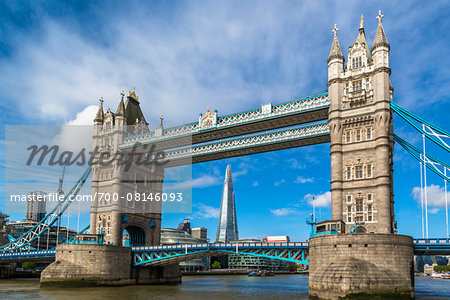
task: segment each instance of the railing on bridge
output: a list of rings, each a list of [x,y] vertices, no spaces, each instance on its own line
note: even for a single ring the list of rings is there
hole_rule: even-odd
[[[414,239],[414,253],[417,255],[450,255],[450,238],[430,238],[428,239]]]
[[[237,254],[258,256],[308,265],[308,258],[305,253],[309,248],[309,242],[271,243],[266,243],[258,242],[256,243],[213,243],[191,244],[183,244],[152,246],[144,246],[132,247],[133,262],[135,266],[148,265],[159,265],[188,260],[198,257],[204,257],[213,254],[227,253],[230,254],[237,253]],[[432,239],[414,239],[414,255],[450,255],[450,238],[436,238]],[[11,252],[0,253],[0,261],[11,261],[28,259],[33,260],[33,259],[54,258],[57,251],[53,250]]]
[[[126,148],[137,142],[144,143],[157,143],[167,139],[171,139],[194,135],[200,133],[205,130],[218,130],[277,118],[280,118],[294,114],[304,113],[316,110],[327,110],[330,104],[327,92],[321,94],[285,102],[274,105],[270,104],[264,105],[260,108],[224,116],[218,117],[215,125],[207,128],[202,128],[198,121],[165,129],[159,134],[155,131],[151,131],[147,133],[132,136],[124,137],[121,148]]]
[[[29,259],[55,258],[56,250],[42,250],[41,251],[37,251],[15,252],[10,252],[0,253],[0,261],[9,261]]]
[[[227,157],[239,156],[245,154],[253,154],[276,149],[282,149],[315,144],[329,142],[329,128],[327,123],[319,123],[314,125],[302,126],[260,134],[226,140],[217,142],[213,142],[187,148],[168,151],[165,154],[165,159],[167,159],[165,166],[170,166],[182,164],[184,159],[189,163],[203,162],[210,160],[209,157],[213,155],[216,160],[217,155]]]
[[[286,261],[299,264],[308,265],[308,258],[305,254],[309,247],[309,242],[291,242],[289,243],[215,243],[193,244],[135,247],[132,248],[134,266],[140,266],[144,265],[151,266],[168,264],[188,260],[195,258],[203,257],[221,253],[247,255],[256,256]]]

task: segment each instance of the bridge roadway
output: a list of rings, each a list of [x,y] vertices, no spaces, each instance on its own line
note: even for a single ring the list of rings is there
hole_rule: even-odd
[[[230,254],[234,253],[257,256],[281,260],[303,264],[308,264],[308,258],[306,254],[309,247],[309,242],[292,242],[290,243],[216,243],[172,245],[158,246],[148,246],[132,247],[133,263],[136,266],[160,265],[189,260],[195,258],[209,256],[224,253]],[[450,255],[450,238],[434,238],[430,239],[414,239],[414,255]],[[51,261],[55,259],[56,250],[49,250],[14,252],[6,252],[0,253],[0,262],[31,261]]]
[[[154,144],[163,149],[175,148],[218,140],[260,132],[314,122],[327,120],[330,102],[328,98],[328,92],[304,98],[281,103],[276,105],[266,104],[260,108],[224,116],[218,117],[216,112],[210,114],[212,121],[208,127],[203,127],[200,120],[198,121],[174,127],[152,131],[138,135],[125,137],[120,147],[123,150],[131,148],[137,143],[144,144]]]

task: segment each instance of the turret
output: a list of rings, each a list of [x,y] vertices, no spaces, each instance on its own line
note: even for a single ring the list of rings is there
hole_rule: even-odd
[[[104,102],[103,97],[100,97],[99,101],[100,103],[98,111],[94,120],[94,124],[97,125],[102,124],[104,119],[103,102]]]
[[[331,141],[330,148],[330,153],[332,165],[342,165],[342,147],[340,139],[342,132],[342,126],[340,126],[343,87],[341,78],[343,75],[345,58],[342,53],[337,36],[338,29],[335,23],[333,31],[334,36],[329,57],[327,61],[328,65],[328,94],[330,101],[330,106],[328,122],[330,130]],[[340,204],[342,201],[342,173],[335,168],[332,168],[331,179],[332,216],[332,219],[337,220],[342,220],[342,212]]]
[[[373,57],[375,65],[375,69],[384,67],[389,69],[389,56],[390,46],[387,40],[382,24],[382,19],[385,15],[382,15],[380,10],[377,17],[378,21],[378,27],[375,36],[372,48]]]
[[[95,118],[94,119],[94,135],[98,135],[101,134],[102,127],[104,119],[103,102],[104,102],[103,97],[100,97],[99,101],[100,103],[98,111]]]
[[[327,61],[328,65],[328,80],[331,81],[331,80],[339,78],[340,75],[343,70],[344,64],[344,60],[345,60],[341,50],[337,36],[337,32],[339,31],[336,24],[335,23],[333,31],[334,33],[334,38],[332,44],[332,45],[329,56]]]
[[[121,100],[117,108],[115,115],[115,125],[117,130],[122,130],[127,124],[127,119],[124,101],[124,98],[125,94],[123,90],[121,92]]]

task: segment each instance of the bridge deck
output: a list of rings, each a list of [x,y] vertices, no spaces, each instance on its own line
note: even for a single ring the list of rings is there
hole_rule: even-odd
[[[159,265],[202,257],[209,256],[220,253],[237,253],[247,255],[263,256],[274,259],[290,260],[295,262],[295,259],[300,259],[302,252],[309,249],[309,242],[291,242],[289,243],[215,243],[193,244],[182,244],[158,246],[148,246],[132,247],[132,251],[136,265]],[[414,255],[450,255],[450,238],[437,238],[433,239],[414,239]],[[56,253],[56,250],[41,250],[39,251],[7,252],[0,253],[0,262],[23,261],[53,261]],[[303,261],[308,261],[304,257]]]
[[[174,148],[191,145],[238,136],[297,125],[324,120],[328,120],[328,114],[329,104],[328,93],[323,93],[318,95],[282,103],[271,106],[266,112],[262,107],[260,108],[217,118],[217,124],[207,128],[201,128],[199,122],[195,122],[170,128],[164,129],[160,135],[153,131],[143,134],[124,138],[123,142],[120,148],[124,150],[133,147],[134,143],[149,144],[154,144],[163,149]]]

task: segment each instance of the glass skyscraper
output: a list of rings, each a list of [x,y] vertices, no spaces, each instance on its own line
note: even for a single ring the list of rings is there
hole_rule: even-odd
[[[237,227],[236,211],[234,193],[232,180],[231,165],[228,165],[226,171],[225,179],[224,183],[223,190],[221,205],[218,228],[216,238],[216,242],[224,242],[235,241],[239,240],[238,228]]]

